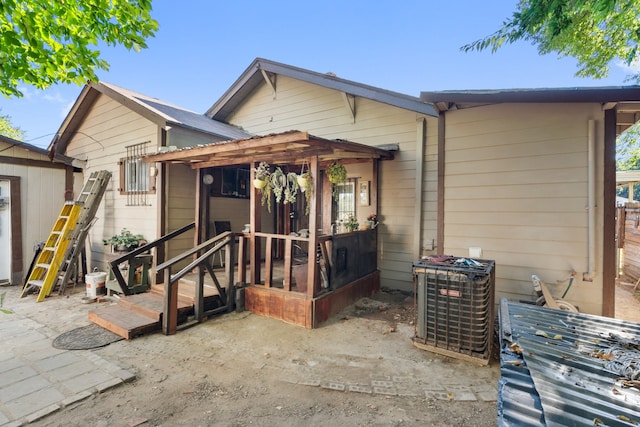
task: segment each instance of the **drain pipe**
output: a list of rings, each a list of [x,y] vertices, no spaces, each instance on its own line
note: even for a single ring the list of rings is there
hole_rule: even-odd
[[[584,275],[583,280],[588,281],[593,281],[593,276],[596,271],[595,263],[596,241],[595,235],[596,223],[596,202],[595,198],[596,174],[595,156],[596,136],[595,120],[591,119],[588,122],[588,205],[587,209],[588,213],[588,272]]]

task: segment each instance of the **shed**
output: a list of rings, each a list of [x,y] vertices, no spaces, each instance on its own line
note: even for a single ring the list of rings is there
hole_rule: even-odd
[[[0,254],[0,283],[16,285],[22,284],[34,254],[33,247],[46,239],[65,201],[74,199],[74,188],[82,185],[80,163],[74,161],[70,158],[59,154],[50,159],[48,150],[20,141],[0,135]]]

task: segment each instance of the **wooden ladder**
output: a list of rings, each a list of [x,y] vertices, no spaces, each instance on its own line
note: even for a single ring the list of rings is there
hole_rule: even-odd
[[[22,290],[21,297],[24,297],[27,293],[35,288],[40,288],[36,302],[42,302],[45,297],[49,295],[58,277],[58,271],[64,259],[64,256],[73,236],[72,235],[77,223],[78,218],[80,214],[82,206],[75,202],[65,202],[59,216],[53,226],[52,230],[41,251],[38,256],[33,268]]]
[[[62,264],[58,273],[59,281],[59,294],[63,296],[72,273],[78,264],[78,258],[83,250],[88,232],[94,222],[96,212],[102,199],[111,176],[109,171],[104,170],[92,172],[83,187],[76,201],[82,208],[72,235],[71,243],[66,250]]]

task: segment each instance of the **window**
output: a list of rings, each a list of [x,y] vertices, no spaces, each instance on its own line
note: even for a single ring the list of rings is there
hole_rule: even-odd
[[[356,184],[356,179],[348,179],[346,183],[337,184],[335,190],[336,194],[334,195],[333,208],[333,213],[332,222],[340,221],[344,221],[351,215],[356,215]]]
[[[142,158],[147,152],[147,147],[150,142],[148,141],[143,143],[132,145],[126,147],[126,157],[119,162],[120,168],[120,193],[127,196],[127,205],[132,206],[142,206],[149,205],[147,195],[155,193],[155,174],[151,173],[150,163],[144,162]]]

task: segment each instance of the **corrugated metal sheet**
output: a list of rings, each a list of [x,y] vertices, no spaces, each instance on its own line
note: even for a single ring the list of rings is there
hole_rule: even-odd
[[[511,302],[503,299],[500,305],[501,376],[498,403],[498,426],[630,426],[640,422],[640,380],[640,324],[580,313],[548,309],[532,305]]]

